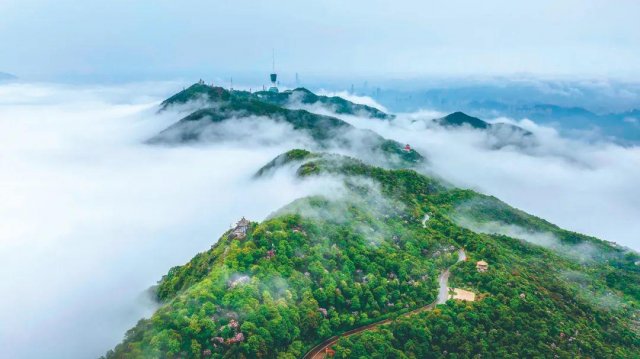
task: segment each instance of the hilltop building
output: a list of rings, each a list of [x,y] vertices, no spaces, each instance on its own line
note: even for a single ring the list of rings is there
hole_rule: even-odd
[[[246,236],[247,230],[249,229],[250,223],[251,222],[244,218],[246,217],[242,217],[237,223],[235,228],[233,228],[233,229],[229,236],[231,238],[239,239],[244,239]]]
[[[488,269],[488,264],[486,261],[482,260],[476,263],[476,268],[478,272],[486,272]]]

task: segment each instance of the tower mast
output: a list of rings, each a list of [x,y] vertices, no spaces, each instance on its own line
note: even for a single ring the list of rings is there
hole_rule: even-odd
[[[271,85],[269,89],[270,92],[278,92],[277,83],[277,75],[275,71],[275,49],[272,49],[272,72],[270,75]]]

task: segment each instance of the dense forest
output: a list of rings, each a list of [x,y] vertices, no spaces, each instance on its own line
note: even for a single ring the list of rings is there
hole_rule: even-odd
[[[155,289],[162,307],[150,318],[141,320],[106,358],[173,357],[250,358],[298,358],[323,339],[386,318],[398,318],[388,324],[339,340],[333,349],[336,357],[380,358],[479,357],[634,357],[639,349],[637,313],[639,273],[637,255],[590,237],[569,232],[473,191],[456,189],[414,171],[382,169],[348,157],[295,150],[277,158],[258,172],[255,181],[286,164],[297,164],[300,178],[329,175],[342,177],[346,191],[339,199],[318,197],[302,198],[283,208],[261,223],[252,223],[241,238],[228,231],[207,251],[199,254],[183,266],[172,268]],[[505,221],[536,231],[549,231],[569,245],[586,244],[598,247],[600,256],[585,260],[502,235],[476,233],[457,223],[462,215],[475,221]],[[452,265],[450,286],[472,291],[478,295],[475,302],[450,301],[433,309],[408,316],[401,315],[434,302],[438,291],[437,274]],[[457,248],[465,248],[469,259],[455,265]],[[489,271],[477,272],[475,262],[482,259],[489,263]]]
[[[334,97],[318,96],[302,88],[284,93],[231,91],[199,82],[162,103],[160,111],[179,108],[189,114],[148,142],[156,144],[202,141],[205,132],[210,136],[217,124],[237,118],[257,116],[284,122],[313,139],[312,149],[289,150],[255,171],[252,181],[263,181],[284,167],[294,167],[301,182],[313,177],[329,177],[341,181],[343,190],[329,197],[315,196],[297,199],[259,223],[242,220],[187,263],[173,268],[152,288],[160,307],[150,318],[140,320],[104,358],[301,358],[310,353],[346,358],[405,358],[638,357],[640,346],[640,258],[637,253],[608,242],[566,230],[510,206],[493,197],[456,187],[413,170],[426,159],[416,152],[371,131],[359,130],[340,119],[286,106],[292,103],[331,105],[336,114],[364,114],[377,122],[394,118],[378,110]],[[330,153],[331,149],[354,146],[354,136],[339,136],[359,131],[362,148],[386,160],[372,162]],[[461,125],[470,121],[464,114],[453,114],[452,124]],[[530,236],[545,237],[544,247],[525,241]]]

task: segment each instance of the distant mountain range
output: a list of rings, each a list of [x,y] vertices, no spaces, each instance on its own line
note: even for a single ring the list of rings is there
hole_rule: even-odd
[[[14,80],[18,78],[14,75],[8,73],[0,72],[0,81],[3,81]]]
[[[491,148],[498,149],[508,146],[512,146],[522,148],[537,145],[537,140],[533,133],[518,126],[506,123],[490,123],[475,117],[470,116],[462,112],[455,112],[442,118],[432,120],[436,123],[447,128],[468,128],[483,131],[491,140]]]
[[[518,120],[528,118],[538,123],[552,125],[569,135],[593,132],[622,143],[640,143],[640,109],[634,109],[617,112],[609,110],[591,111],[581,106],[569,105],[573,103],[589,103],[591,97],[602,108],[602,95],[587,89],[564,89],[567,93],[578,92],[579,100],[571,100],[573,95],[548,94],[534,88],[525,88],[521,86],[479,86],[473,87],[404,91],[387,90],[378,92],[374,97],[386,107],[396,111],[408,112],[426,108],[444,112],[463,111],[473,116],[488,118],[507,117]],[[563,104],[553,104],[540,101],[550,101],[555,99]]]
[[[539,123],[557,125],[566,130],[580,131],[587,132],[593,130],[599,131],[606,136],[617,139],[622,142],[633,142],[640,141],[640,110],[636,109],[619,113],[597,114],[580,107],[564,107],[548,104],[541,104],[514,106],[507,106],[496,103],[470,103],[469,107],[474,113],[497,116],[504,116],[518,119],[527,118]]]
[[[442,118],[436,119],[434,121],[443,126],[448,127],[459,127],[468,126],[475,129],[481,129],[485,130],[490,128],[492,125],[478,118],[473,117],[466,114],[462,112],[455,112]]]
[[[533,133],[518,126],[505,123],[490,123],[475,117],[470,116],[462,112],[455,112],[442,118],[433,120],[445,127],[459,127],[468,126],[475,129],[486,130],[492,132],[507,130],[517,133],[523,136],[533,136]]]

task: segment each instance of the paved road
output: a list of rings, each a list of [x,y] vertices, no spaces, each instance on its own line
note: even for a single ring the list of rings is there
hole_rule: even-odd
[[[369,330],[388,323],[392,322],[392,319],[386,319],[347,331],[340,335],[331,337],[322,342],[313,348],[303,356],[303,359],[320,359],[325,358],[325,349],[329,348],[335,344],[339,339],[351,336],[355,334]],[[425,311],[431,310],[438,304],[442,304],[446,302],[448,298],[448,279],[450,274],[449,267],[439,275],[439,291],[438,298],[433,302],[427,305],[406,313],[401,316],[406,317]],[[466,254],[462,248],[458,252],[458,262],[466,260]]]
[[[459,249],[458,252],[458,261],[456,262],[465,261],[467,260],[466,251],[465,253],[464,249]]]

